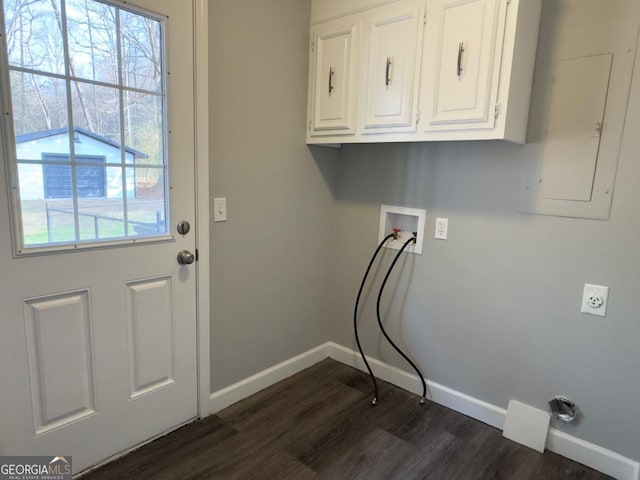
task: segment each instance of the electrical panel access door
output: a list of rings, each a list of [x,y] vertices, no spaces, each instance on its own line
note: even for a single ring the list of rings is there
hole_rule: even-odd
[[[355,134],[357,98],[355,87],[357,83],[358,20],[353,15],[321,24],[311,29],[311,71],[309,117],[309,136],[330,135],[350,135]]]
[[[423,22],[423,2],[405,1],[397,4],[374,9],[367,19],[364,44],[368,45],[365,89],[363,133],[404,132],[414,132],[416,128],[417,112],[417,93],[419,66],[418,59],[421,42]]]
[[[423,89],[422,110],[425,116],[424,131],[435,131],[489,129],[494,127],[497,110],[498,81],[507,5],[508,0],[432,0],[429,4],[425,40],[425,63],[423,71]]]

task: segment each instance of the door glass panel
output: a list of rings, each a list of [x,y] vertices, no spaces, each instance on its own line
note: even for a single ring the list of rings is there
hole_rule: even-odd
[[[163,100],[161,96],[134,92],[126,92],[125,99],[125,137],[127,146],[139,152],[144,152],[144,155],[130,156],[125,160],[130,164],[135,158],[135,163],[139,165],[154,165],[159,166],[163,165],[164,151],[164,140],[163,135],[164,129]]]
[[[136,236],[144,236],[166,230],[166,212],[164,207],[165,187],[164,170],[160,168],[127,168],[127,181],[135,184],[135,195],[128,199],[127,208],[129,227],[129,235]]]
[[[8,67],[4,69],[10,77],[15,158],[13,190],[17,221],[16,238],[20,253],[30,248],[49,249],[71,245],[76,248],[96,242],[113,241],[131,242],[134,238],[167,236],[166,136],[163,47],[163,19],[95,0],[4,0],[3,6]]]
[[[61,10],[60,0],[4,0],[5,29],[6,33],[6,45],[10,66],[63,75],[65,70],[62,25],[57,19]]]
[[[89,0],[66,0],[66,7],[69,48],[71,76],[79,78],[118,85],[117,37],[116,20],[116,9],[106,4]]]
[[[101,152],[110,157],[110,161],[121,162],[120,144],[121,140],[119,90],[114,88],[79,82],[71,82],[71,92],[73,113],[72,118],[75,129],[85,129],[74,137],[76,153],[90,153],[90,151]],[[104,148],[105,143],[110,145],[114,148]]]
[[[46,200],[31,200],[23,201],[22,206],[22,210],[24,221],[24,234],[26,246],[43,244],[54,244],[64,242],[73,242],[76,237],[76,228],[74,220],[75,216],[75,207],[72,201],[68,199],[48,199]]]
[[[150,91],[161,92],[163,88],[162,81],[161,31],[159,22],[124,10],[121,14],[121,34],[123,65],[123,74],[124,84],[128,87]]]
[[[34,195],[29,191],[21,203],[21,212],[24,242],[26,246],[64,242],[70,242],[75,239],[74,208],[73,202],[70,202],[68,198],[52,198],[46,199],[42,198],[42,194]],[[20,182],[33,182],[34,178],[42,179],[43,175],[43,170],[46,166],[39,164],[19,164],[19,170]]]
[[[21,71],[11,71],[10,76],[14,132],[16,137],[19,159],[25,150],[37,152],[37,148],[42,142],[31,142],[27,135],[40,133],[64,127],[67,125],[67,94],[65,82],[58,78]],[[40,159],[40,154],[33,153],[30,159]]]
[[[98,196],[86,196],[78,200],[80,223],[80,235],[82,239],[87,240],[110,239],[123,237],[125,233],[124,201],[122,183],[122,167],[106,167],[102,185],[106,191],[104,195]],[[78,167],[79,173],[82,167]]]

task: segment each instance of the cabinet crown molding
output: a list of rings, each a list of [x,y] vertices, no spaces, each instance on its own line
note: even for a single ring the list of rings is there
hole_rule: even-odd
[[[310,23],[313,25],[340,17],[346,15],[362,12],[369,9],[400,1],[398,0],[313,0],[311,10],[311,18]]]

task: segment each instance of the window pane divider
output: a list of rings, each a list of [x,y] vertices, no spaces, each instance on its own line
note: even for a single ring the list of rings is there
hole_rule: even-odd
[[[74,216],[74,231],[76,243],[80,240],[80,221],[78,213],[77,176],[75,160],[75,152],[73,111],[72,85],[70,78],[71,74],[70,65],[71,60],[69,55],[68,36],[66,9],[66,0],[60,0],[60,17],[57,19],[60,23],[63,46],[63,53],[65,61],[65,84],[67,100],[67,110],[69,143],[71,176],[71,188]]]
[[[119,110],[120,132],[120,143],[121,165],[122,172],[121,176],[122,180],[123,202],[123,214],[124,236],[125,238],[129,237],[129,223],[127,179],[126,154],[125,148],[126,142],[124,112],[124,91],[121,87],[124,85],[123,76],[121,25],[121,20],[120,9],[116,9],[116,16],[115,20],[116,28],[116,43],[117,61],[119,66],[118,71],[119,93]],[[133,182],[135,183],[135,174]]]
[[[164,96],[162,92],[155,91],[126,86],[123,84],[104,82],[98,80],[94,80],[73,76],[71,74],[66,78],[65,74],[61,74],[31,69],[29,68],[12,65],[8,68],[12,71],[29,74],[54,78],[61,80],[65,80],[68,78],[71,82],[75,82],[84,84],[124,90],[130,92],[160,97]]]
[[[18,159],[16,163],[21,164],[44,165],[58,165],[62,166],[66,165],[70,165],[70,161],[64,160],[42,160]],[[154,164],[145,164],[127,163],[124,168],[147,169],[152,169],[165,170],[165,166]],[[95,166],[97,162],[85,161],[80,160],[74,163],[78,166]],[[118,162],[104,162],[99,165],[107,167],[122,167],[122,163]]]

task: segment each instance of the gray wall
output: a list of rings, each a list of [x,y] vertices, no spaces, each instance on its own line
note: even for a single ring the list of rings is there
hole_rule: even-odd
[[[380,203],[426,208],[428,215],[424,254],[403,259],[389,286],[383,310],[390,333],[408,349],[430,379],[504,408],[512,397],[543,409],[551,392],[564,393],[577,401],[582,410],[582,420],[568,432],[636,459],[640,458],[640,418],[637,414],[640,323],[637,286],[640,275],[640,223],[638,219],[640,164],[640,86],[634,85],[610,221],[598,221],[518,214],[519,188],[523,166],[537,155],[536,145],[519,146],[501,142],[479,142],[346,146],[340,151],[304,146],[309,0],[217,0],[210,3],[212,195],[228,197],[229,222],[212,225],[212,390],[217,390],[330,339],[354,348],[351,320],[352,304],[363,270],[376,243]],[[571,30],[555,31],[560,13],[597,20],[613,3],[596,0],[545,0],[546,18],[541,37],[552,50],[557,37],[570,42]],[[361,321],[365,348],[374,356],[405,369],[405,365],[382,341],[373,323],[374,288],[369,293]],[[606,319],[579,314],[579,302],[585,282],[610,285],[610,304]],[[431,236],[436,215],[450,218],[449,241],[437,241]],[[392,260],[388,251],[382,265]],[[374,285],[382,279],[379,269]]]
[[[289,0],[218,0],[210,2],[211,96],[211,197],[227,197],[229,222],[211,224],[212,391],[219,389],[320,344],[328,339],[327,329],[330,256],[334,201],[330,187],[337,150],[320,150],[314,160],[305,144],[308,53],[308,28],[311,1]]]
[[[355,145],[343,147],[338,173],[334,289],[334,311],[330,319],[331,339],[355,349],[351,325],[352,304],[363,270],[376,244],[380,203],[428,209],[423,256],[408,255],[390,282],[383,309],[390,334],[401,342],[422,367],[427,378],[504,408],[513,398],[543,409],[551,393],[563,393],[578,402],[583,414],[578,424],[566,428],[570,433],[635,459],[640,459],[640,416],[637,411],[640,388],[638,379],[640,326],[638,283],[640,276],[640,224],[638,220],[640,165],[640,85],[637,71],[629,112],[610,221],[586,220],[518,214],[519,190],[524,163],[533,161],[538,152],[536,144],[521,146],[500,142],[459,142],[407,145]],[[572,39],[568,32],[555,32],[560,12],[578,23],[603,16],[610,2],[545,1],[545,18],[540,37]],[[382,341],[374,323],[375,287],[370,293],[360,321],[367,353],[407,370],[407,366]],[[579,309],[584,282],[611,286],[608,317],[602,318],[580,314]],[[449,241],[433,240],[434,217],[449,217]],[[393,256],[388,250],[382,263],[386,267]],[[373,285],[382,279],[380,270]],[[534,108],[541,104],[534,98]]]

